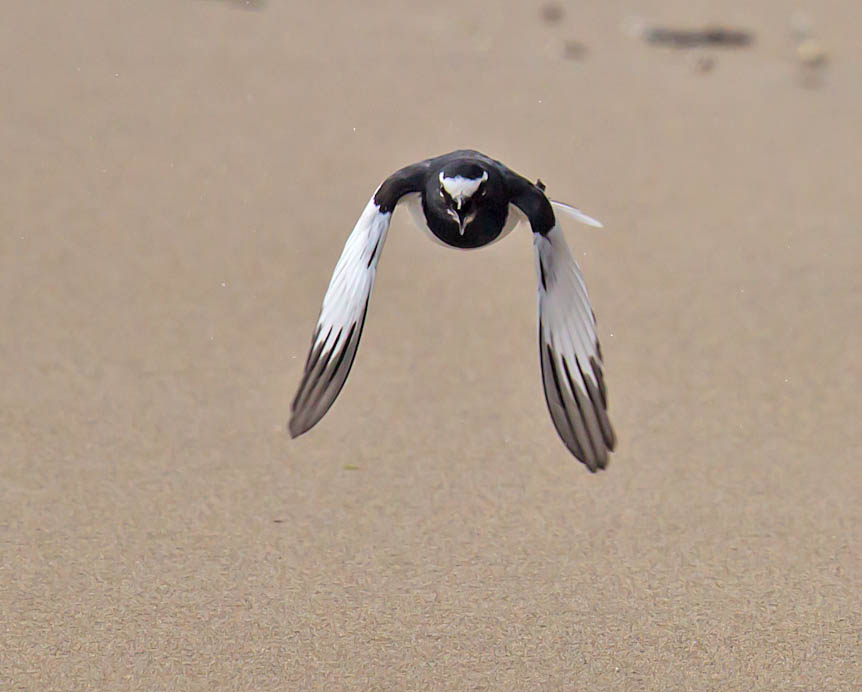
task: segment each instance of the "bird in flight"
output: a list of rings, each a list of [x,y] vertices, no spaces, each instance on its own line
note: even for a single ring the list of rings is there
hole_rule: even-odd
[[[602,225],[572,206],[548,199],[541,181],[533,183],[501,163],[477,151],[460,150],[406,166],[385,179],[372,196],[348,238],[325,295],[303,375],[291,407],[289,430],[292,438],[305,433],[323,417],[341,391],[354,360],[364,324],[377,267],[393,211],[400,202],[405,202],[418,226],[444,245],[462,249],[478,248],[499,240],[524,219],[529,222],[533,235],[538,294],[538,324],[541,374],[547,405],[556,429],[569,451],[593,472],[605,468],[616,439],[607,412],[607,396],[595,318],[582,274],[569,249],[555,215],[564,214],[590,226]]]

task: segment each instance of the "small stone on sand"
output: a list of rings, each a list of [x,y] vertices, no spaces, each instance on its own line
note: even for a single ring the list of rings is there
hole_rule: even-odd
[[[564,13],[564,9],[559,3],[549,2],[542,6],[541,11],[541,15],[544,21],[548,23],[557,23],[562,20]]]

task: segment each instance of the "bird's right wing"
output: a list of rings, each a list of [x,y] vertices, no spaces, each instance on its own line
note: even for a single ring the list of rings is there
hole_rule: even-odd
[[[337,263],[325,295],[302,378],[291,407],[291,416],[288,427],[292,438],[302,434],[315,425],[329,409],[342,389],[353,363],[361,336],[378,263],[395,206],[406,195],[420,190],[425,168],[424,162],[400,170],[383,182],[366,206],[348,239]]]
[[[376,273],[376,268],[390,222],[391,212],[382,213],[371,198],[349,237],[337,263],[325,295],[301,382],[292,404],[289,430],[292,437],[300,435],[315,425],[324,415],[340,392],[352,366],[363,328],[368,304]]]

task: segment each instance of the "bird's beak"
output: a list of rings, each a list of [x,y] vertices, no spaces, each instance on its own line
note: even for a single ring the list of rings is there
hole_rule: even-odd
[[[456,196],[454,199],[459,225],[459,232],[462,237],[464,235],[466,226],[471,219],[467,211],[468,203],[463,196]]]
[[[459,227],[459,232],[462,237],[465,232],[465,228],[467,224],[468,219],[466,214],[462,213],[461,208],[461,203],[460,200],[457,204],[457,212]]]

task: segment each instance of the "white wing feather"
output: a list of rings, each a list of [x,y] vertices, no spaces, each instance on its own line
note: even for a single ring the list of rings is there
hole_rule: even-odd
[[[555,225],[546,236],[533,234],[538,285],[539,341],[543,384],[550,414],[558,432],[570,451],[593,471],[606,466],[609,452],[615,446],[615,437],[607,413],[607,394],[603,379],[601,354],[596,332],[595,319],[581,272],[568,247],[560,227]]]
[[[373,195],[350,234],[335,268],[324,298],[302,380],[293,402],[289,430],[293,437],[305,432],[318,422],[330,407],[341,390],[352,365],[360,339],[378,262],[390,223],[391,212],[382,213],[375,203]]]

